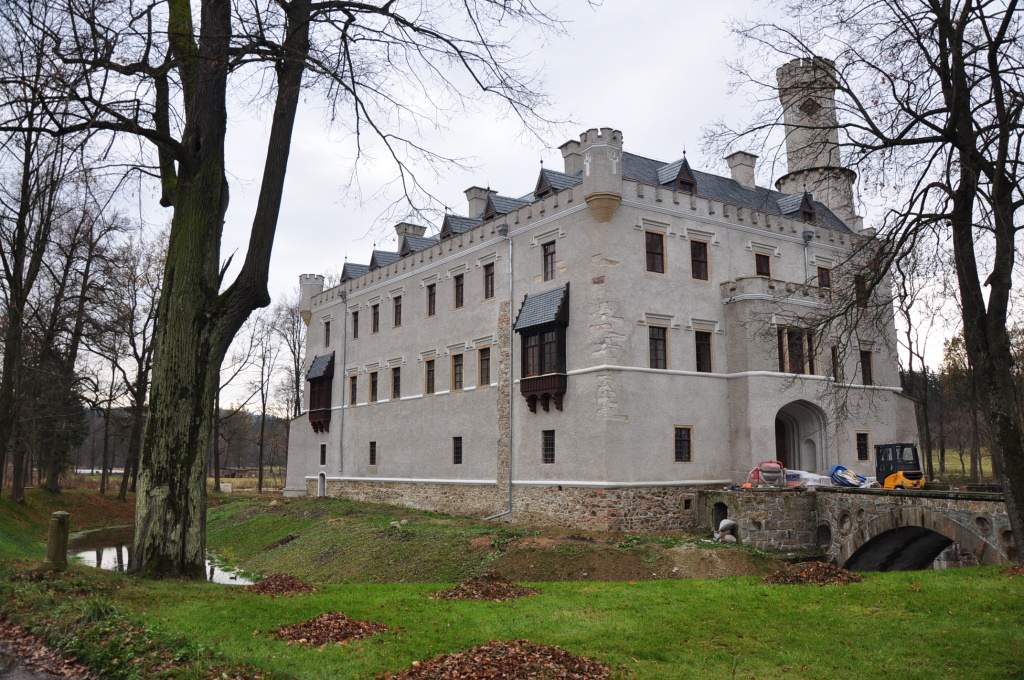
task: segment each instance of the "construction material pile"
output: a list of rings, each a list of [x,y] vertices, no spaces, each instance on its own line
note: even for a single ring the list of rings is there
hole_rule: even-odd
[[[459,652],[440,656],[423,662],[414,663],[413,667],[397,674],[385,673],[377,677],[381,680],[453,680],[471,678],[479,680],[604,680],[612,677],[608,668],[592,660],[571,654],[558,647],[538,644],[523,639],[508,641],[494,641]]]
[[[280,595],[313,592],[319,589],[295,577],[285,574],[276,574],[247,587],[248,591],[264,594]]]
[[[368,637],[387,630],[386,626],[382,624],[355,620],[339,612],[321,614],[313,619],[280,628],[269,633],[274,637],[294,643],[316,646],[332,643],[338,643]]]
[[[826,562],[804,562],[786,566],[763,579],[762,583],[781,585],[816,584],[821,586],[830,585],[843,585],[859,582],[863,579],[860,575]]]
[[[487,600],[499,602],[537,594],[538,590],[534,588],[520,586],[507,580],[500,574],[494,571],[486,571],[480,575],[469,579],[447,590],[437,592],[434,597],[438,599],[454,599]]]

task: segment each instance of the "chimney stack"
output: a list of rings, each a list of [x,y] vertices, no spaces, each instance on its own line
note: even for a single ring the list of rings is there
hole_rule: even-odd
[[[755,188],[755,172],[757,156],[747,152],[741,151],[737,151],[725,157],[731,171],[732,178],[744,187]]]
[[[564,163],[564,173],[570,175],[574,175],[580,172],[583,168],[583,158],[580,149],[580,142],[574,140],[570,140],[559,147],[563,157]]]
[[[486,208],[488,198],[492,195],[497,195],[497,191],[474,186],[464,191],[468,202],[468,210],[467,217],[474,218],[480,215]]]
[[[404,235],[411,235],[421,237],[426,233],[426,226],[417,225],[410,223],[402,222],[395,225],[395,230],[399,241],[399,243]]]

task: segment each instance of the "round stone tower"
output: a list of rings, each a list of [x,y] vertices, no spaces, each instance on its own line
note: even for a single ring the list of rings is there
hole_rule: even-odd
[[[856,214],[853,202],[853,183],[857,174],[841,165],[835,95],[836,83],[834,61],[820,58],[808,59],[795,59],[777,69],[779,98],[783,107],[788,173],[776,181],[776,189],[785,193],[811,192],[814,198],[822,202],[853,230],[860,230],[862,220]]]
[[[300,315],[308,328],[310,323],[312,303],[312,298],[322,292],[324,287],[324,276],[316,274],[302,274],[299,281],[300,289],[300,294],[299,309]]]

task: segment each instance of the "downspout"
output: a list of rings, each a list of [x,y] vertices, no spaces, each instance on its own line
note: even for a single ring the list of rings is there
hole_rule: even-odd
[[[344,306],[342,329],[341,361],[337,364],[341,371],[341,407],[339,411],[339,443],[338,476],[341,477],[343,473],[344,431],[344,421],[347,384],[344,368],[347,362],[347,340],[348,336],[347,327],[348,312],[347,301],[347,293],[344,291],[339,291],[339,297]]]
[[[485,521],[511,515],[513,508],[513,463],[514,443],[513,439],[514,427],[514,384],[515,362],[514,357],[515,337],[512,318],[514,296],[513,257],[513,245],[507,224],[500,224],[496,227],[498,235],[508,240],[508,267],[509,331],[509,423],[508,440],[509,444],[508,457],[508,506],[506,511],[484,518]]]

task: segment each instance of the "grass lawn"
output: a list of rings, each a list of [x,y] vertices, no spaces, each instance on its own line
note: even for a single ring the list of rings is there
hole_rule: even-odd
[[[854,679],[1012,678],[1024,675],[1024,577],[1010,577],[997,568],[869,574],[862,583],[845,586],[768,586],[755,577],[708,580],[660,580],[641,582],[567,582],[530,584],[540,588],[540,595],[503,603],[435,600],[429,597],[445,584],[356,583],[325,585],[316,593],[287,596],[258,595],[237,587],[203,583],[146,581],[76,566],[66,578],[54,582],[22,579],[27,563],[7,561],[0,568],[0,610],[87,658],[99,659],[105,678],[138,677],[127,662],[140,653],[136,643],[99,645],[86,631],[113,621],[124,621],[184,658],[213,658],[227,664],[243,662],[279,678],[373,678],[386,671],[399,671],[417,661],[497,639],[526,638],[598,660],[628,678],[712,678],[753,680],[803,678]],[[389,632],[349,644],[310,648],[268,638],[267,631],[336,610],[354,618],[387,624]],[[256,521],[263,531],[279,531],[263,513],[244,519],[241,511],[231,521]],[[35,558],[43,556],[34,529],[24,545],[35,545]],[[306,516],[306,533],[314,530],[318,518]],[[11,558],[6,540],[0,548],[0,557]],[[6,527],[8,507],[1,507],[0,523]],[[194,673],[164,677],[210,677]]]

